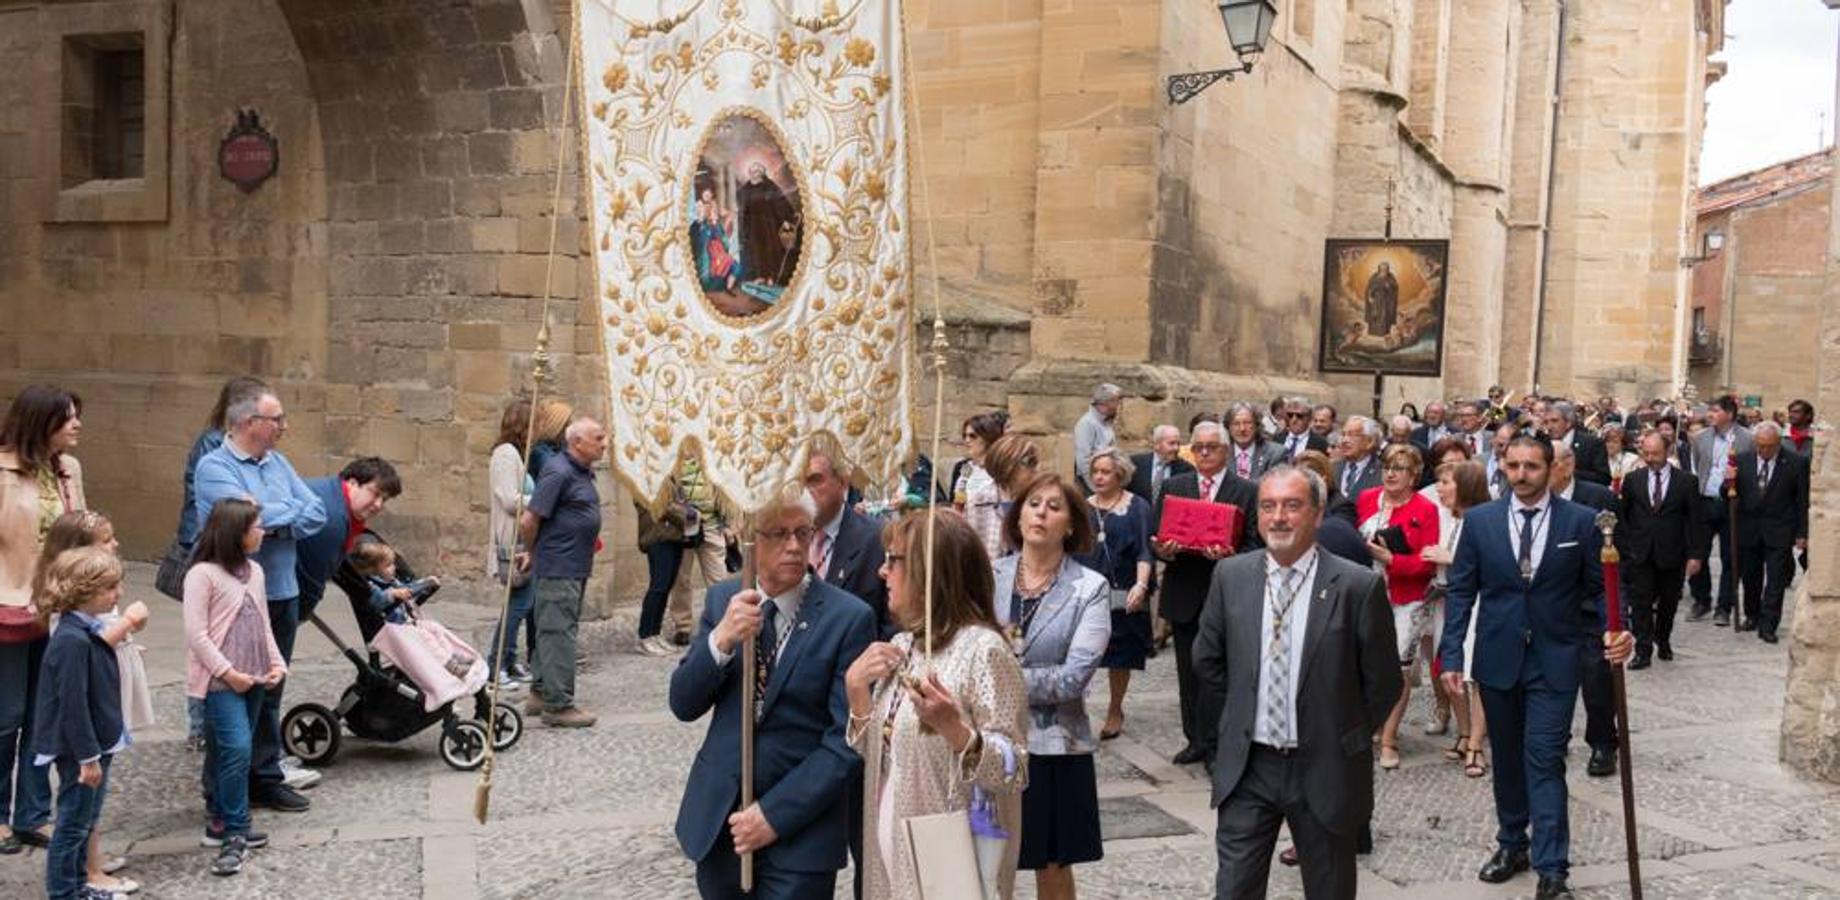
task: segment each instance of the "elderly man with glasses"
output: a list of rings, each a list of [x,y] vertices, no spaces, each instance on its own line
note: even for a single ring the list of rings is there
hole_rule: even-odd
[[[705,741],[692,766],[674,828],[682,852],[695,863],[698,892],[704,899],[740,897],[740,855],[754,852],[755,897],[831,897],[850,844],[849,784],[860,777],[860,759],[845,740],[850,717],[844,675],[877,636],[876,616],[867,603],[809,572],[818,508],[809,495],[792,486],[757,516],[757,589],[744,590],[735,578],[710,587],[698,631],[670,680],[669,706],[683,723],[710,716]],[[739,747],[743,715],[755,715],[755,801],[740,809]],[[743,709],[741,652],[747,641],[755,645],[753,710]]]

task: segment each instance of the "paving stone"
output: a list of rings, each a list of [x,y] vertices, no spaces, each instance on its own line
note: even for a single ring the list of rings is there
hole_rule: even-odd
[[[1644,897],[1656,900],[1705,900],[1712,897],[1721,900],[1811,900],[1834,897],[1833,891],[1755,865],[1736,868],[1696,872],[1659,878],[1644,877],[1642,881]],[[1576,890],[1577,900],[1619,900],[1628,896],[1627,886],[1615,885]]]

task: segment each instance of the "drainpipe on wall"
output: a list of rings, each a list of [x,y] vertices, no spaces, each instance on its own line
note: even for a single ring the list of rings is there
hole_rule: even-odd
[[[1557,0],[1558,18],[1555,39],[1556,43],[1549,115],[1549,151],[1544,176],[1544,205],[1541,228],[1541,252],[1533,318],[1533,339],[1530,376],[1526,386],[1530,389],[1541,382],[1546,303],[1554,200],[1553,194],[1556,175],[1566,31],[1568,12],[1566,0]]]

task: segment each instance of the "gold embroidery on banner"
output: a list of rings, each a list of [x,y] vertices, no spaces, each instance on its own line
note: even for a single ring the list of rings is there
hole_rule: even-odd
[[[911,288],[903,215],[907,179],[899,148],[905,137],[889,127],[906,113],[893,105],[891,72],[902,49],[878,47],[880,37],[851,34],[861,0],[844,12],[827,0],[819,17],[799,16],[772,2],[803,33],[757,29],[740,0],[723,0],[712,21],[678,32],[702,1],[681,13],[615,36],[612,54],[602,51],[599,91],[584,97],[584,141],[600,149],[589,168],[601,312],[615,385],[616,419],[625,418],[618,452],[628,473],[669,471],[687,441],[702,443],[707,469],[735,471],[756,492],[767,474],[783,476],[803,453],[814,424],[844,439],[854,464],[882,483],[899,474],[908,431],[902,421]],[[747,319],[724,315],[704,297],[688,235],[696,168],[716,124],[735,114],[751,116],[772,135],[796,181],[804,223],[799,255],[779,303]],[[705,114],[709,98],[729,80],[783,99],[778,118],[750,107],[724,107]],[[636,483],[641,498],[657,490],[658,484]]]

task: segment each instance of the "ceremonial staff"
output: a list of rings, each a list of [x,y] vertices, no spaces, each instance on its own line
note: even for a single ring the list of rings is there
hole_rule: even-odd
[[[1742,582],[1740,578],[1739,551],[1737,544],[1737,528],[1739,508],[1736,443],[1734,438],[1726,460],[1725,477],[1725,490],[1728,508],[1726,534],[1722,538],[1729,549],[1732,570],[1729,574],[1733,582],[1731,619],[1729,626],[1733,634],[1740,634],[1739,624],[1744,617],[1743,610]]]
[[[1635,808],[1631,749],[1626,687],[1626,671],[1623,664],[1617,663],[1610,668],[1618,751],[1627,860],[1632,900],[1641,900],[1642,896]],[[1596,516],[1595,523],[1604,536],[1601,554],[1604,582],[1604,603],[1606,611],[1606,634],[1618,634],[1623,631],[1619,571],[1620,557],[1614,542],[1617,519],[1615,512],[1605,510]]]

